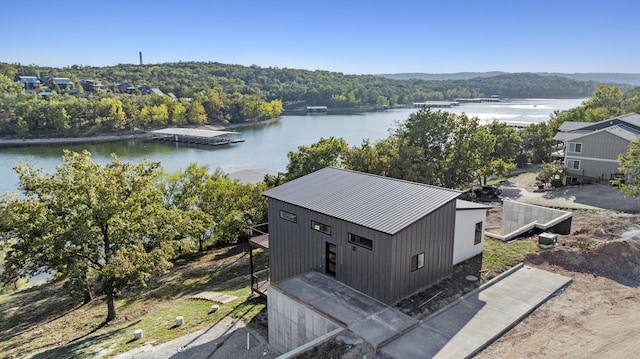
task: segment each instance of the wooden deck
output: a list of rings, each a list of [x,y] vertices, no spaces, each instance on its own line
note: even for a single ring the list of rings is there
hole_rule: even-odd
[[[264,298],[267,298],[267,294],[270,281],[266,280],[257,282],[253,285],[251,289],[252,292],[257,294]]]

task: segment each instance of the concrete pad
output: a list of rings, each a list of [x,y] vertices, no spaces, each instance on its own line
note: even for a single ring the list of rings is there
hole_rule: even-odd
[[[557,292],[571,282],[571,278],[534,268],[525,266],[513,272],[509,275],[488,283],[479,289],[454,302],[444,309],[425,319],[420,326],[405,334],[383,347],[381,351],[395,358],[421,357],[426,358],[466,358],[474,355],[511,328]]]
[[[404,314],[398,310],[387,305],[323,274],[316,272],[310,272],[293,278],[288,279],[277,284],[282,290],[312,306],[321,313],[337,319],[342,322],[355,334],[361,337],[376,349],[417,326],[419,322],[415,319]]]

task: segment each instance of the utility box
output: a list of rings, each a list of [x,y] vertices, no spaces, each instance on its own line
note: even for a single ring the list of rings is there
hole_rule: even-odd
[[[539,235],[538,234],[538,239],[539,247],[543,249],[546,249],[555,247],[557,242],[557,235],[558,234],[545,232]]]

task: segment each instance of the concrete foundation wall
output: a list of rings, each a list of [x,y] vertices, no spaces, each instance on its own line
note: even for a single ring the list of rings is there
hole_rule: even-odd
[[[280,353],[286,353],[306,343],[322,336],[335,330],[344,327],[335,321],[315,311],[315,310],[296,299],[288,295],[274,285],[271,285],[268,290],[267,304],[268,312],[268,329],[269,345],[276,351]]]
[[[517,230],[518,229],[534,222],[541,224],[547,223],[565,215],[569,212],[533,205],[511,201],[504,201],[503,204],[502,223],[501,232],[503,235]]]

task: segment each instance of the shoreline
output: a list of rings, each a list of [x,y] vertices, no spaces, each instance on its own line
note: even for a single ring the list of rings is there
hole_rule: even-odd
[[[115,142],[123,140],[136,139],[142,139],[151,138],[152,134],[145,132],[144,133],[121,135],[108,135],[102,136],[80,137],[56,138],[44,138],[22,139],[18,139],[0,138],[0,148],[8,148],[32,146],[47,145],[77,144],[92,143],[98,143]]]
[[[150,139],[154,135],[148,131],[144,131],[140,133],[113,135],[103,135],[84,137],[66,137],[44,138],[33,138],[29,139],[11,138],[0,138],[0,148],[9,148],[33,146],[46,145],[85,144],[92,143],[102,143],[113,142],[136,139]],[[273,123],[279,121],[281,117],[272,119],[247,123],[224,125],[202,125],[205,129],[220,131],[251,126],[256,125]]]

